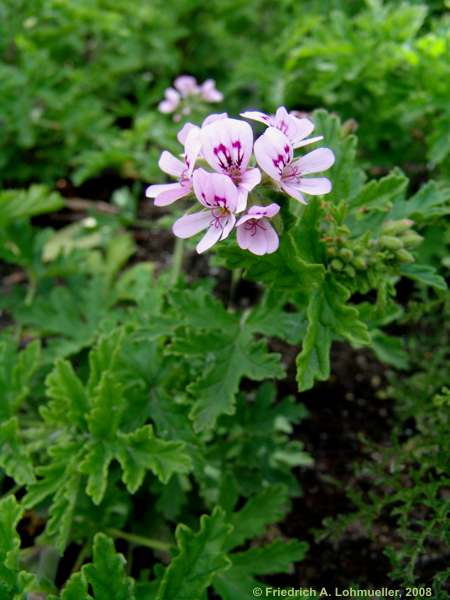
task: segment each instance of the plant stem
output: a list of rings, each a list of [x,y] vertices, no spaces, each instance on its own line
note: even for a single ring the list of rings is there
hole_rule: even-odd
[[[113,528],[109,528],[105,530],[107,534],[115,538],[123,539],[129,542],[134,544],[151,548],[155,550],[168,551],[173,546],[169,543],[165,542],[155,539],[151,538],[147,538],[136,534],[125,532],[121,530]]]
[[[184,240],[180,238],[176,238],[172,260],[171,283],[173,286],[177,283],[181,272],[184,254]]]
[[[75,573],[75,572],[79,571],[85,559],[86,559],[90,552],[90,546],[89,542],[86,542],[82,547],[72,568],[71,573]]]
[[[231,277],[230,287],[229,298],[229,306],[234,300],[237,286],[241,278],[242,273],[242,269],[238,268],[232,270]]]

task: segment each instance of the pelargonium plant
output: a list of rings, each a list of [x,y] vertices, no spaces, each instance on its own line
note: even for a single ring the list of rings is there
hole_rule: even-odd
[[[331,192],[331,181],[325,177],[307,177],[311,174],[324,172],[334,164],[335,156],[329,148],[318,148],[300,156],[295,155],[296,150],[321,140],[323,136],[309,137],[315,127],[308,118],[300,118],[288,113],[285,107],[279,107],[274,116],[254,111],[244,112],[241,116],[264,123],[268,127],[255,142],[251,126],[245,121],[228,117],[227,113],[213,114],[206,118],[201,127],[188,123],[179,132],[178,139],[184,147],[181,160],[165,150],[161,155],[159,165],[162,171],[178,180],[174,183],[151,185],[146,189],[146,196],[154,199],[156,206],[167,206],[182,198],[195,199],[200,205],[200,211],[189,211],[173,224],[173,233],[180,238],[189,238],[205,230],[205,234],[197,245],[197,252],[202,253],[218,242],[226,239],[235,228],[238,246],[257,255],[273,253],[278,249],[279,243],[278,233],[271,221],[279,212],[280,206],[273,202],[264,206],[260,204],[263,189],[272,188],[303,204],[307,203],[304,194],[321,195]]]
[[[173,113],[173,118],[176,122],[180,121],[182,117],[188,115],[205,103],[215,103],[223,101],[223,94],[216,89],[214,79],[209,79],[199,85],[195,77],[187,75],[181,75],[174,80],[174,87],[167,88],[165,92],[165,98],[160,103],[158,107],[159,111],[163,113]]]

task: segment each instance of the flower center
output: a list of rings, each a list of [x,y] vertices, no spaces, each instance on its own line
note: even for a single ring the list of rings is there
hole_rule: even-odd
[[[255,219],[250,219],[244,223],[244,229],[248,231],[250,231],[250,233],[252,237],[256,235],[258,229],[265,230],[266,230],[266,228],[264,222],[264,218],[263,220]]]

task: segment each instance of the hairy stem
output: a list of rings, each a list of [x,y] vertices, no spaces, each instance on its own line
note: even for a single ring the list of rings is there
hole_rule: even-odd
[[[151,538],[144,537],[136,534],[125,532],[121,530],[113,528],[107,528],[106,533],[112,537],[122,539],[134,544],[147,547],[156,550],[169,551],[172,546],[170,543],[155,539]]]

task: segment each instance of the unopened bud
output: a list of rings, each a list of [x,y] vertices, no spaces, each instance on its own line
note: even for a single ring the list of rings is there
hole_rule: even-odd
[[[380,245],[387,249],[392,250],[397,250],[402,248],[403,247],[403,243],[401,239],[391,236],[383,235],[380,239]]]
[[[414,224],[413,220],[407,219],[398,220],[388,221],[383,224],[382,229],[384,234],[391,235],[396,235],[404,232],[411,228]]]
[[[353,257],[353,253],[350,249],[346,248],[341,248],[339,252],[340,257],[341,257],[346,261],[351,260]]]
[[[407,232],[406,235],[402,236],[402,239],[404,246],[414,248],[421,244],[423,240],[422,236],[411,230],[412,231]]]
[[[344,269],[344,272],[351,277],[355,277],[356,273],[354,268],[350,265],[346,265]]]
[[[331,256],[335,255],[337,251],[335,247],[334,246],[330,246],[328,247],[327,248],[327,253],[330,257]]]
[[[333,259],[330,264],[331,268],[332,268],[337,271],[341,271],[342,270],[344,265],[343,264],[339,259]]]
[[[365,270],[367,267],[367,261],[362,257],[358,256],[353,259],[352,263],[355,268],[359,270]]]
[[[406,250],[402,248],[398,250],[397,250],[395,254],[396,258],[402,263],[413,263],[415,259],[414,258],[412,254]]]

